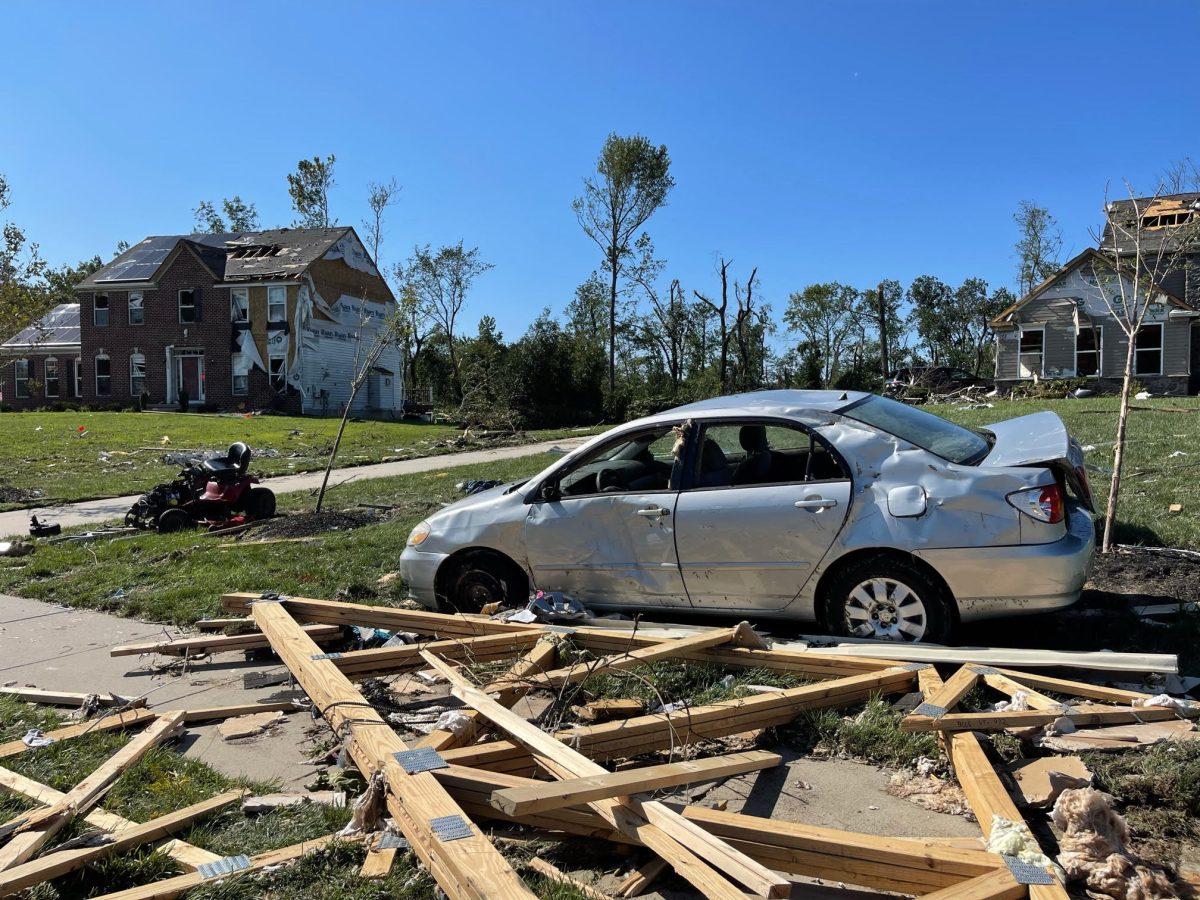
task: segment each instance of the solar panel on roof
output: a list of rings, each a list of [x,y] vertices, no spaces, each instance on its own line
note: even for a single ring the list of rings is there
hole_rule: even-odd
[[[173,236],[163,236],[150,238],[129,250],[124,258],[113,264],[99,277],[95,279],[96,283],[104,283],[149,280],[174,248],[179,238]]]

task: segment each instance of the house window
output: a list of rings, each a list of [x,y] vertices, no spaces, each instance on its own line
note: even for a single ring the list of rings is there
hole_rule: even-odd
[[[271,355],[268,360],[268,368],[271,387],[277,391],[282,391],[286,386],[286,357]]]
[[[249,323],[250,319],[249,314],[249,295],[248,288],[234,288],[230,290],[231,304],[231,321],[234,323]]]
[[[44,395],[49,398],[59,396],[60,384],[58,365],[57,359],[52,357],[46,359],[44,363]]]
[[[178,298],[179,322],[185,324],[199,321],[198,310],[196,300],[196,292],[192,289],[179,290]]]
[[[1101,327],[1083,327],[1076,333],[1075,354],[1075,372],[1077,377],[1098,377],[1102,372],[1102,360],[1103,332]]]
[[[140,325],[144,323],[144,296],[142,292],[130,292],[128,296],[128,321],[130,325]]]
[[[103,327],[109,325],[109,297],[105,294],[95,294],[93,301],[93,316],[94,326]]]
[[[1027,379],[1042,376],[1043,372],[1044,344],[1044,329],[1021,330],[1020,335],[1018,377]]]
[[[29,360],[25,359],[19,359],[14,362],[15,394],[16,398],[30,398],[29,390],[30,366]]]
[[[73,396],[76,398],[82,398],[82,358],[76,357],[73,362]]]
[[[282,286],[268,286],[268,322],[273,323],[286,322],[286,288]]]
[[[100,354],[95,357],[95,391],[97,397],[107,397],[111,395],[111,375],[110,360],[107,355]]]
[[[236,396],[244,396],[249,394],[249,373],[245,371],[238,371],[235,363],[235,367],[232,373],[232,394]]]
[[[1134,375],[1162,375],[1162,352],[1163,330],[1162,324],[1150,324],[1141,326],[1135,336],[1135,352]]]
[[[145,356],[139,353],[135,353],[130,356],[129,370],[130,384],[130,393],[131,397],[136,398],[140,397],[144,389],[145,381]]]

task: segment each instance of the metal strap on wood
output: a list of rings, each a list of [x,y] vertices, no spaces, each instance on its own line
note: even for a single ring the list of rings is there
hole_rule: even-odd
[[[210,863],[206,863],[198,867],[197,872],[202,878],[206,879],[233,874],[250,868],[252,864],[250,857],[245,854],[225,857]]]
[[[1055,883],[1055,879],[1043,868],[1027,862],[1013,856],[1003,855],[1002,858],[1014,878],[1019,884],[1028,885],[1051,885]]]

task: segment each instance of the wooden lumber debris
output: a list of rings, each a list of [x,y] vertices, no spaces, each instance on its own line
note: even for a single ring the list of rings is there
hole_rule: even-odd
[[[528,862],[529,867],[546,877],[559,881],[574,888],[584,895],[592,900],[613,900],[610,896],[560,870],[555,866],[540,857],[534,856]]]
[[[573,706],[571,711],[579,718],[589,722],[594,722],[625,718],[640,714],[645,711],[645,705],[642,700],[630,699],[603,699],[592,701],[586,704]]]
[[[226,879],[234,875],[250,874],[265,869],[293,862],[305,855],[319,851],[332,842],[340,838],[336,835],[329,835],[322,838],[306,841],[276,850],[266,852],[249,858],[249,864],[241,867],[232,872],[222,871],[209,875],[197,871],[141,886],[103,895],[99,900],[170,900],[206,883]]]
[[[615,896],[621,898],[635,897],[645,893],[649,886],[667,867],[666,862],[659,857],[652,857],[629,874],[621,883],[615,892]]]
[[[103,838],[102,842],[76,849],[63,850],[45,855],[0,873],[0,896],[5,896],[62,876],[104,858],[160,839],[182,829],[202,817],[238,802],[247,792],[240,790],[233,790],[159,817],[140,825],[133,824]]]
[[[17,773],[0,768],[0,789],[44,805],[56,805],[66,798],[65,794]],[[201,865],[218,860],[219,856],[180,840],[172,840],[161,848],[162,852],[171,857],[176,864],[189,871],[194,870]],[[82,817],[86,823],[102,831],[115,833],[141,826],[96,806]]]
[[[112,713],[94,720],[64,727],[45,732],[43,737],[56,741],[66,740],[89,733],[97,733],[134,727],[148,722],[158,717],[158,712],[140,708]],[[19,739],[0,744],[0,759],[23,753],[32,749]]]
[[[672,865],[676,872],[707,897],[739,898],[743,892],[726,877],[743,885],[756,895],[767,897],[786,897],[790,892],[790,884],[734,848],[712,837],[657,801],[641,801],[629,798],[591,800],[587,805],[618,830],[644,844]],[[511,712],[466,681],[446,663],[426,652],[425,660],[451,683],[454,695],[470,705],[528,749],[547,772],[560,779],[577,778],[608,774],[597,764]]]
[[[109,708],[116,707],[137,707],[145,704],[145,699],[139,697],[129,698],[106,692],[86,693],[47,690],[29,687],[0,687],[0,696],[7,696],[15,699],[37,704],[76,707],[86,704],[94,704],[99,707]]]
[[[387,808],[409,842],[451,900],[459,898],[533,898],[509,864],[467,818],[429,771],[409,773],[394,756],[409,749],[331,660],[320,658],[319,647],[279,602],[254,603],[251,610],[256,623],[336,734],[346,739],[353,760],[366,777],[382,770],[388,786]],[[437,827],[439,822],[456,822],[455,838]]]
[[[31,858],[60,830],[75,817],[91,809],[123,773],[135,763],[153,746],[177,733],[183,722],[182,713],[163,715],[118,751],[50,808],[54,814],[40,819],[36,824],[12,838],[0,851],[0,871],[12,868]]]
[[[329,790],[325,791],[301,792],[285,792],[245,797],[242,803],[242,811],[248,815],[257,815],[277,809],[301,805],[309,803],[337,808],[345,808],[347,801],[345,792],[338,790]]]
[[[750,751],[722,756],[623,770],[616,772],[538,784],[527,788],[502,790],[494,795],[493,802],[500,809],[513,816],[570,806],[590,800],[623,796],[687,784],[719,779],[776,766],[782,762],[782,756],[764,751]]]
[[[209,653],[264,649],[270,646],[266,637],[260,633],[231,635],[208,635],[164,641],[138,643],[113,647],[110,651],[111,657],[151,654],[157,654],[187,657]],[[305,625],[305,632],[315,641],[326,642],[339,639],[342,634],[341,628],[327,625]]]

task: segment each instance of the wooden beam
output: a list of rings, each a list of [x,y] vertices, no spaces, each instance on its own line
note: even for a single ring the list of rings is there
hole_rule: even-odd
[[[57,741],[66,740],[89,733],[98,733],[128,728],[144,724],[158,717],[158,713],[144,709],[133,709],[107,715],[97,719],[60,728],[45,732],[44,737]],[[32,749],[18,739],[0,744],[0,759],[26,752]]]
[[[206,883],[225,880],[235,876],[228,874],[217,874],[206,878],[198,872],[193,872],[145,885],[103,895],[99,900],[170,900]],[[339,839],[338,835],[330,835],[271,851],[251,857],[249,866],[238,871],[237,875],[253,873],[267,868],[292,862],[307,854],[319,851],[332,842]]]
[[[1028,889],[1017,882],[1012,874],[1006,868],[997,870],[951,887],[924,895],[923,900],[1018,900],[1029,895]]]
[[[621,883],[615,892],[615,896],[621,898],[629,898],[639,896],[644,893],[649,886],[667,867],[666,862],[657,856],[651,858],[629,874]]]
[[[845,705],[864,700],[874,695],[905,692],[915,685],[915,672],[900,667],[879,672],[863,674],[664,713],[657,713],[595,725],[573,727],[557,732],[555,736],[595,760],[617,759],[685,745],[702,739],[720,737],[752,729],[786,724],[806,710]],[[448,750],[442,754],[448,761],[492,769],[523,771],[529,768],[529,753],[517,743],[502,740]]]
[[[75,692],[56,691],[25,687],[0,687],[0,696],[6,696],[27,702],[48,705],[79,707],[92,698],[97,705],[108,708],[115,707],[138,707],[145,705],[145,698],[138,697],[129,698],[106,692],[91,694]]]
[[[381,770],[389,788],[388,807],[408,841],[450,899],[517,898],[532,900],[532,895],[487,838],[466,820],[462,810],[428,771],[409,774],[393,756],[409,748],[331,660],[312,658],[319,655],[319,648],[279,602],[263,602],[252,605],[252,617],[335,733],[343,738],[357,766],[368,777]],[[446,841],[434,828],[433,820],[452,816],[463,820],[468,836]]]
[[[1019,693],[1031,709],[1062,712],[1063,704],[1029,687],[1019,683],[1008,676],[998,672],[986,672],[982,676],[987,685],[1011,698],[1016,698]]]
[[[526,651],[541,639],[539,631],[513,634],[484,635],[470,638],[455,638],[426,643],[344,652],[333,660],[338,669],[353,679],[363,679],[401,673],[425,667],[420,655],[422,649],[430,649],[446,658],[465,661],[490,661],[508,659]]]
[[[926,699],[926,703],[948,710],[955,706],[973,689],[980,679],[980,675],[970,666],[962,666],[930,697]]]
[[[675,871],[706,896],[733,900],[743,893],[718,872],[736,880],[761,897],[786,897],[790,892],[790,884],[740,852],[717,840],[658,802],[620,798],[592,800],[587,805],[621,832],[637,839],[671,864]],[[451,683],[452,694],[478,711],[528,749],[545,769],[559,779],[606,775],[605,770],[585,756],[505,708],[465,680],[457,671],[432,654],[424,653],[425,660]]]
[[[1024,686],[1053,691],[1069,697],[1085,698],[1126,705],[1133,705],[1135,701],[1149,699],[1150,694],[1048,676],[1042,674],[1001,668],[998,671]]]
[[[164,641],[140,643],[113,647],[110,651],[110,657],[116,657],[157,653],[165,655],[190,656],[213,652],[226,652],[268,648],[270,644],[265,635],[257,633],[234,635],[208,635]],[[303,630],[315,641],[327,642],[341,638],[342,632],[339,627],[328,625],[306,625]]]
[[[369,847],[359,872],[360,877],[366,879],[375,879],[388,877],[398,851],[395,847],[380,849],[378,845],[384,836],[382,832],[378,839]]]
[[[0,871],[12,868],[31,858],[63,827],[75,817],[90,810],[125,771],[133,765],[153,746],[177,733],[182,725],[182,714],[176,713],[162,716],[118,751],[64,796],[53,808],[61,813],[33,829],[23,832],[10,840],[0,851]]]
[[[497,701],[510,708],[529,691],[529,686],[526,679],[553,666],[557,656],[557,645],[554,641],[542,638],[500,678],[484,687],[487,693],[498,696]],[[457,733],[446,730],[434,730],[417,742],[416,747],[430,747],[439,751],[469,744],[478,736],[482,717],[474,710],[467,709],[462,713],[470,719],[471,724],[460,729]]]
[[[554,782],[540,783],[524,788],[498,791],[493,797],[494,805],[509,815],[516,816],[574,805],[596,799],[625,796],[670,787],[718,779],[777,766],[782,762],[782,756],[764,751],[750,751],[703,759],[682,761]]]
[[[1061,717],[1069,718],[1078,726],[1136,723],[1170,720],[1183,717],[1176,710],[1164,707],[1119,707],[1090,705],[1074,706],[1070,712],[1039,710],[1008,712],[951,713],[935,718],[911,714],[901,720],[900,727],[902,731],[956,731],[969,730],[992,731],[1048,724]]]
[[[528,862],[529,867],[543,876],[560,882],[576,890],[592,900],[613,900],[610,896],[560,870],[552,864],[540,857],[534,856]]]
[[[238,802],[247,794],[245,790],[233,790],[159,817],[140,825],[133,825],[105,837],[103,843],[48,854],[0,873],[0,898],[62,876],[106,857],[162,838],[213,812]]]
[[[534,686],[540,688],[554,688],[564,684],[576,683],[594,675],[623,670],[674,657],[683,652],[726,644],[734,644],[747,632],[753,633],[748,624],[744,622],[735,627],[671,641],[664,641],[650,646],[547,672],[532,678]]]
[[[298,712],[308,708],[299,702],[285,700],[253,703],[227,706],[198,708],[181,710],[186,724],[207,722],[264,712]]]
[[[0,789],[44,805],[53,805],[59,803],[65,798],[65,794],[17,773],[0,768]],[[200,865],[218,860],[219,856],[180,840],[172,840],[161,848],[162,852],[171,857],[178,865],[187,870],[194,870]],[[96,807],[82,817],[86,823],[103,831],[116,833],[127,829],[140,827],[138,824]]]

